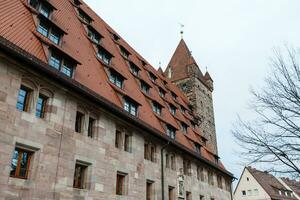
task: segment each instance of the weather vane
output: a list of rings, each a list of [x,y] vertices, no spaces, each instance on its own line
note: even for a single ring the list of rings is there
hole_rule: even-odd
[[[183,32],[184,34],[183,27],[184,29],[184,24],[179,23],[180,25],[180,30],[181,28],[180,35],[181,33],[181,38],[183,38]]]

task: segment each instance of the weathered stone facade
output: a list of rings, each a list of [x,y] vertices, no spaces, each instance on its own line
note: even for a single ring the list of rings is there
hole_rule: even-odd
[[[0,199],[6,200],[29,199],[71,199],[102,200],[118,199],[139,200],[146,199],[146,181],[151,180],[154,184],[152,200],[161,200],[161,163],[160,152],[165,143],[152,135],[130,124],[78,94],[68,90],[67,88],[32,70],[27,66],[12,59],[6,54],[0,54]],[[164,191],[165,199],[168,199],[168,187],[171,186],[178,190],[178,177],[183,167],[183,159],[189,159],[191,163],[191,176],[184,175],[184,185],[185,191],[191,192],[192,200],[198,200],[202,194],[206,200],[217,199],[223,200],[231,199],[231,177],[208,164],[192,157],[181,150],[170,145],[165,150],[175,154],[176,170],[165,169],[165,186]],[[33,152],[27,179],[22,179],[10,177],[11,164],[13,153],[16,147],[27,149]],[[94,126],[95,134],[93,138],[87,137],[87,125],[85,120],[82,134],[76,133],[74,128],[77,109],[84,113],[86,120],[90,115],[97,119]],[[73,189],[74,170],[76,161],[84,162],[89,166],[85,179],[87,185],[86,189]],[[25,85],[33,90],[28,112],[22,112],[16,109],[17,98],[21,84]],[[131,151],[127,152],[120,148],[115,147],[115,136],[116,128],[131,134]],[[49,96],[45,118],[41,119],[35,116],[35,107],[37,99],[39,93],[44,93]],[[126,195],[116,195],[116,175],[118,171],[127,174],[126,181]],[[146,140],[156,145],[155,162],[144,159],[144,144]],[[192,92],[197,100],[202,91],[203,87],[196,78],[191,82],[198,87]],[[213,116],[211,98],[211,93],[206,90],[204,106],[209,105],[208,113]],[[202,181],[197,178],[197,166],[204,167],[204,180]],[[213,173],[213,184],[208,184],[208,171]],[[221,176],[221,182],[217,180],[217,175]]]

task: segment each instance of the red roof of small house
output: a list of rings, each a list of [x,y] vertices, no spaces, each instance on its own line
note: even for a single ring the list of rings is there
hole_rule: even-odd
[[[147,123],[162,133],[166,134],[166,124],[170,125],[177,129],[176,136],[177,141],[195,153],[195,149],[190,142],[202,142],[197,140],[202,133],[197,129],[191,131],[192,127],[189,127],[188,136],[185,136],[180,127],[180,122],[182,121],[189,125],[187,117],[194,117],[189,114],[180,114],[173,116],[169,110],[169,103],[174,104],[177,108],[178,113],[181,106],[189,110],[189,101],[176,85],[163,75],[161,70],[158,71],[153,67],[91,9],[88,5],[81,1],[81,5],[76,5],[70,0],[51,0],[47,1],[55,8],[50,18],[51,23],[65,33],[61,40],[61,45],[57,45],[36,31],[39,19],[41,14],[34,8],[29,5],[27,0],[2,0],[0,7],[0,36],[11,42],[43,62],[47,63],[49,56],[48,48],[54,48],[71,58],[78,63],[76,69],[73,79],[123,109],[123,96],[127,96],[135,101],[140,105],[138,109],[138,118]],[[183,63],[192,64],[196,63],[183,40],[181,40],[171,60],[169,65],[178,66]],[[123,89],[118,88],[111,83],[108,78],[108,70],[113,70],[125,77]],[[110,53],[113,57],[110,65],[106,65],[96,56],[98,46],[100,46]],[[87,27],[91,27],[95,30],[103,37],[99,45],[94,44],[89,38],[87,32]],[[154,101],[161,104],[163,108],[161,116],[156,115],[152,110],[152,102]],[[92,21],[89,25],[82,21],[78,15],[78,8],[86,13]],[[203,157],[214,163],[213,154],[208,147],[203,149]],[[140,69],[138,78],[129,71],[129,62],[133,63]],[[145,81],[150,87],[149,95],[142,92],[140,88],[140,81]],[[158,90],[159,86],[167,92],[165,98],[160,97]],[[129,57],[125,58],[121,53],[121,46],[129,52]],[[156,78],[155,83],[149,78],[152,73]],[[171,92],[176,93],[177,99],[172,98]],[[115,36],[120,39],[115,40]],[[182,75],[187,76],[184,72]],[[219,165],[223,168],[223,164]]]

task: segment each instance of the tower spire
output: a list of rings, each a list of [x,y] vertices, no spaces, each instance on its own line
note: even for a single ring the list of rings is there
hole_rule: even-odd
[[[183,30],[184,26],[185,25],[180,23],[180,29],[181,39],[183,39],[183,35],[184,31]]]

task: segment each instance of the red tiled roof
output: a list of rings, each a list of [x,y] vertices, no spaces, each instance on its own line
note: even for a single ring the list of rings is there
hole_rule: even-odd
[[[89,24],[103,37],[100,45],[113,55],[112,64],[108,67],[96,58],[97,46],[91,42],[87,35],[86,26],[78,17],[77,8],[70,0],[48,0],[56,8],[51,15],[51,19],[55,25],[66,32],[61,41],[61,47],[51,43],[47,38],[41,39],[43,36],[36,32],[38,12],[29,6],[26,0],[3,0],[0,5],[0,35],[37,58],[45,62],[48,60],[48,49],[50,44],[55,46],[78,62],[74,76],[74,80],[85,86],[121,108],[123,108],[121,95],[126,95],[140,104],[138,114],[138,118],[165,134],[165,128],[162,122],[167,123],[179,130],[176,133],[176,140],[186,147],[195,152],[194,146],[191,145],[189,141],[198,142],[197,139],[201,132],[196,130],[192,131],[188,131],[188,139],[180,129],[180,121],[187,122],[186,116],[191,114],[179,114],[176,118],[172,116],[168,108],[168,101],[178,107],[182,106],[189,110],[189,102],[185,95],[169,79],[165,78],[161,72],[156,70],[150,65],[129,45],[121,38],[117,41],[114,40],[111,34],[119,35],[83,2],[79,7],[94,20]],[[175,52],[178,58],[172,58],[169,64],[176,65],[182,62],[191,63],[195,63],[184,41],[182,39]],[[112,85],[108,79],[107,71],[110,67],[127,78],[124,81],[124,86],[121,90]],[[151,100],[156,101],[164,106],[161,117],[158,117],[152,110]],[[150,93],[150,98],[140,90],[140,86],[139,79],[143,80],[151,86]],[[129,70],[128,60],[132,61],[135,64],[140,68],[139,78],[135,77]],[[213,162],[213,154],[205,147],[203,155],[204,158]],[[119,45],[122,45],[130,54],[128,59],[124,58],[120,52]],[[158,86],[167,91],[166,98],[161,98],[158,93]],[[149,72],[153,73],[157,78],[156,83],[152,82],[149,77]],[[171,96],[171,91],[177,95],[177,99],[175,102]],[[141,60],[147,63],[144,67]]]

